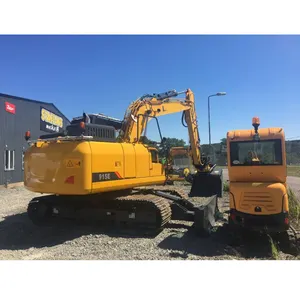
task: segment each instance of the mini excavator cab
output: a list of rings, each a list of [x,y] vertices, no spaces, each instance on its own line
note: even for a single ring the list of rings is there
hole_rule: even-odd
[[[286,231],[289,227],[289,214],[288,199],[286,181],[287,174],[286,169],[286,157],[284,132],[282,128],[263,128],[259,130],[260,121],[258,117],[254,117],[251,122],[255,130],[240,130],[230,131],[227,133],[228,165],[228,170],[230,185],[230,216],[229,220],[231,225],[238,225],[251,229],[259,230],[267,228],[268,231]]]

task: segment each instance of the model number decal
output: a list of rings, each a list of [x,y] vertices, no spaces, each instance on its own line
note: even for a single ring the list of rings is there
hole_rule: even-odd
[[[106,180],[110,180],[111,178],[111,174],[110,173],[106,173],[102,174],[100,172],[99,177],[99,181]]]
[[[92,173],[92,182],[99,182],[106,181],[117,180],[122,179],[119,173],[117,172],[100,172],[98,173]]]

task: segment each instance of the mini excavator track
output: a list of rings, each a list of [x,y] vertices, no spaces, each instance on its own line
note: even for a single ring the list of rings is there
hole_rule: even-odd
[[[278,238],[280,245],[281,250],[284,252],[286,252],[296,256],[299,255],[300,251],[300,232],[290,225],[289,229],[285,232],[280,233],[277,238]]]
[[[58,219],[62,220],[71,219],[79,221],[87,221],[87,223],[100,223],[103,225],[111,225],[119,227],[130,227],[153,230],[160,230],[164,225],[170,221],[172,212],[169,202],[163,198],[155,195],[139,193],[112,198],[107,195],[91,195],[87,197],[79,196],[58,196],[52,195],[33,198],[28,206],[28,214],[33,223],[37,225],[47,225],[51,224],[53,219]]]
[[[300,231],[295,229],[291,224],[290,226],[286,231],[276,232],[270,232],[263,230],[260,232],[270,235],[272,239],[276,242],[282,252],[290,254],[296,256],[300,254]],[[243,243],[243,239],[247,233],[242,228],[229,223],[228,226],[229,226],[228,230],[229,244],[231,246],[239,246]]]

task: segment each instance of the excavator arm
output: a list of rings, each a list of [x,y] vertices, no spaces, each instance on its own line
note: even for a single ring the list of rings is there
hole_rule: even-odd
[[[179,112],[190,109],[190,105],[183,100],[171,98],[180,94],[175,91],[171,91],[166,93],[161,94],[145,95],[139,98],[131,104],[126,111],[120,133],[120,137],[123,142],[135,143],[139,142],[140,137],[145,130],[147,125],[151,118],[157,117],[165,115]]]
[[[192,158],[193,164],[198,170],[205,171],[209,171],[209,165],[205,162],[202,161],[200,146],[200,140],[198,128],[194,97],[193,92],[188,88],[185,92],[176,92],[175,90],[160,94],[146,95],[141,97],[132,103],[129,106],[125,114],[119,137],[120,141],[131,143],[138,143],[143,133],[146,129],[147,125],[151,118],[155,118],[161,116],[174,113],[183,112],[183,116],[182,121],[185,121],[186,125],[182,124],[188,129],[190,144],[190,154]],[[185,99],[174,98],[183,93],[186,95]]]
[[[214,167],[209,162],[206,156],[201,154],[200,145],[200,138],[198,128],[194,95],[190,88],[183,92],[170,91],[162,94],[145,95],[130,104],[125,114],[120,132],[119,138],[120,142],[139,143],[142,135],[146,130],[148,121],[152,118],[175,113],[182,112],[182,122],[184,126],[188,128],[190,148],[189,153],[192,159],[192,163],[197,170],[195,174],[191,175],[192,179],[189,180],[192,184],[190,195],[204,197],[216,194],[222,198],[223,190],[223,182],[222,171],[213,171]],[[181,94],[185,94],[185,99],[174,98]]]

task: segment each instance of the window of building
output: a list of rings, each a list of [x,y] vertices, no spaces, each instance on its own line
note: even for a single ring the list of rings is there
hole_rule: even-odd
[[[4,155],[4,169],[5,171],[9,171],[14,170],[15,164],[15,151],[13,150],[5,150]]]

